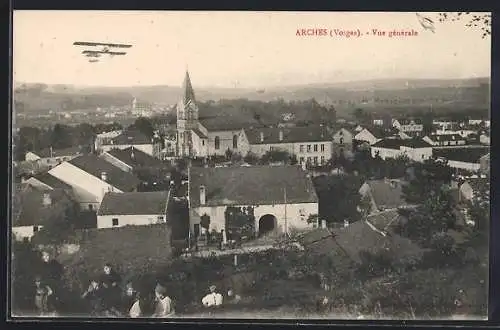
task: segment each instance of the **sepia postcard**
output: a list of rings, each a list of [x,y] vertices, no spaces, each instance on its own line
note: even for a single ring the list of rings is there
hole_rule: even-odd
[[[192,319],[417,320],[487,320],[488,310],[489,243],[491,12],[275,12],[157,11],[13,11],[12,162],[10,205],[10,319],[59,317],[176,320]]]

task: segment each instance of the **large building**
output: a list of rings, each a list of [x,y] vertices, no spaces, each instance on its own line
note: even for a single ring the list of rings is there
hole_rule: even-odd
[[[181,100],[177,103],[177,156],[184,157],[203,157],[221,155],[225,155],[227,150],[237,153],[244,154],[248,149],[248,144],[242,126],[228,125],[222,120],[213,122],[209,121],[202,123],[199,119],[199,109],[196,101],[194,92],[188,71],[183,84],[183,92]]]

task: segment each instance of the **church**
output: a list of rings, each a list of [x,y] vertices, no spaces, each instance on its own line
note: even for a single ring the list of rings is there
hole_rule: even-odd
[[[248,140],[242,127],[227,125],[222,117],[215,121],[204,121],[200,118],[199,111],[188,70],[185,76],[182,88],[182,96],[176,107],[177,113],[177,148],[176,153],[178,157],[188,157],[193,158],[225,155],[228,149],[235,153],[239,153],[244,157],[249,149],[249,145]]]

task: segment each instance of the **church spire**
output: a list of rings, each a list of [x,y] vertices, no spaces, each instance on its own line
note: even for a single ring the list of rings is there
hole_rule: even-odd
[[[193,88],[191,82],[188,70],[186,70],[186,73],[183,85],[183,100],[184,104],[188,104],[191,100],[191,102],[195,102],[195,97]]]

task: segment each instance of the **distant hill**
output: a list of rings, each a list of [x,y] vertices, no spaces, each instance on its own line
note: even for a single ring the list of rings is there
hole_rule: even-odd
[[[194,86],[197,99],[201,101],[245,98],[250,100],[267,101],[282,99],[286,101],[299,101],[314,98],[319,102],[325,102],[333,104],[337,107],[376,104],[393,104],[410,98],[414,104],[467,102],[473,105],[484,106],[489,103],[489,78],[475,78],[471,79],[437,80],[427,79],[393,79],[360,81],[326,84],[310,84],[257,89],[241,88],[203,88]],[[120,106],[130,105],[134,97],[142,101],[160,104],[175,104],[181,94],[181,87],[164,85],[156,86],[108,87],[83,87],[67,85],[26,84],[16,83],[14,92],[15,110],[20,112],[59,111],[78,109],[93,109],[97,107]]]

